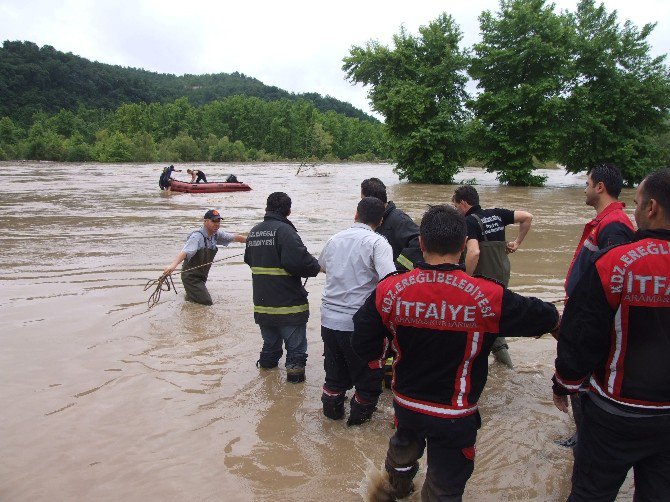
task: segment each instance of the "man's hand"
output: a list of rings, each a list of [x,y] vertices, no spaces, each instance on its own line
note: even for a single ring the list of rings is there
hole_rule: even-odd
[[[509,254],[513,253],[518,249],[519,245],[520,244],[516,241],[508,241],[506,245],[506,250],[507,254]]]
[[[566,395],[560,396],[554,393],[553,394],[553,401],[556,407],[561,411],[565,413],[569,412],[568,411],[568,396]]]

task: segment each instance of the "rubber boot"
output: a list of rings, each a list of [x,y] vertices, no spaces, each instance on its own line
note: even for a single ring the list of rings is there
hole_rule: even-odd
[[[418,461],[408,466],[391,466],[387,457],[387,460],[385,466],[388,476],[388,481],[391,487],[391,493],[393,497],[393,500],[409,496],[415,490],[413,479],[416,475],[419,469]]]
[[[496,361],[506,366],[511,369],[515,368],[514,367],[508,350],[509,348],[504,337],[498,337],[494,343],[491,351]]]
[[[323,412],[326,417],[335,420],[341,420],[344,416],[344,406],[345,396],[344,392],[340,394],[331,395],[324,392],[321,398],[323,405]]]
[[[259,368],[266,369],[272,369],[277,367],[278,365],[278,361],[275,361],[261,358],[256,362],[256,366]]]
[[[359,425],[370,420],[374,411],[376,410],[376,405],[373,403],[362,403],[358,401],[355,393],[350,402],[351,406],[350,414],[346,426]]]
[[[305,381],[305,367],[292,367],[287,369],[287,381],[290,383],[300,383]]]

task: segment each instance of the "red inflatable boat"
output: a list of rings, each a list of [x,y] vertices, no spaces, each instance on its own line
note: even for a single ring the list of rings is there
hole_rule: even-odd
[[[251,187],[245,183],[235,182],[210,182],[192,183],[175,180],[171,180],[170,185],[171,191],[175,192],[198,193],[232,192],[237,191],[250,191]]]

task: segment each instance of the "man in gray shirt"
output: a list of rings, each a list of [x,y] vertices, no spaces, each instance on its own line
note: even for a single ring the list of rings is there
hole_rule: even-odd
[[[396,270],[393,260],[392,248],[383,236],[374,232],[381,223],[385,207],[382,201],[374,197],[365,197],[358,203],[354,225],[330,238],[319,257],[319,264],[327,276],[321,305],[321,334],[324,344],[324,367],[326,375],[322,398],[324,416],[336,420],[344,417],[345,392],[354,386],[355,392],[351,399],[351,412],[346,425],[358,425],[370,419],[375,409],[380,394],[383,369],[383,360],[378,361],[378,367],[373,368],[356,356],[351,347],[351,336],[353,332],[353,316],[376,287],[379,280]]]
[[[203,217],[203,226],[190,234],[183,248],[177,255],[170,265],[164,269],[164,274],[171,275],[180,263],[184,261],[181,276],[186,293],[186,300],[205,305],[212,305],[212,299],[206,287],[206,283],[211,265],[218,250],[217,245],[226,246],[232,242],[245,243],[247,234],[234,234],[220,230],[221,216],[217,210],[208,210]]]

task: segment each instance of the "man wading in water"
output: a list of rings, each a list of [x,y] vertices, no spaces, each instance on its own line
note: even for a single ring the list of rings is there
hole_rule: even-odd
[[[212,305],[212,299],[206,287],[206,283],[211,264],[218,250],[217,245],[226,246],[232,242],[246,243],[246,234],[232,234],[219,229],[221,220],[220,213],[216,210],[209,210],[204,214],[203,226],[190,234],[185,245],[169,266],[164,269],[164,274],[168,275],[172,274],[179,264],[184,261],[181,277],[186,294],[186,300],[205,305]]]
[[[625,203],[617,201],[624,183],[619,169],[612,164],[600,164],[590,169],[587,173],[587,180],[584,192],[586,205],[592,206],[596,211],[596,217],[585,225],[580,241],[575,251],[565,280],[566,304],[572,292],[586,270],[597,256],[606,248],[616,245],[631,242],[634,236],[633,226],[629,218],[624,211]],[[576,430],[571,438],[554,441],[561,446],[574,447],[577,442],[582,415],[579,396],[575,394],[570,396]]]
[[[533,216],[530,212],[496,208],[490,209],[481,209],[478,192],[472,185],[464,185],[455,190],[452,201],[457,210],[466,217],[467,229],[467,239],[465,262],[466,272],[471,275],[479,275],[496,280],[507,287],[510,279],[511,267],[508,254],[515,252],[523,241],[531,226]],[[496,360],[513,369],[513,364],[508,351],[508,346],[504,337],[499,337],[493,345],[492,352]],[[507,242],[505,236],[505,227],[512,224],[520,224],[517,239]]]
[[[390,500],[408,496],[413,490],[413,479],[419,469],[418,460],[428,448],[427,476],[421,494],[424,501],[461,500],[466,483],[474,470],[475,442],[481,422],[477,404],[487,378],[489,354],[497,335],[538,336],[557,328],[559,316],[555,306],[535,298],[519,296],[492,280],[468,276],[458,263],[466,241],[466,220],[453,207],[444,205],[429,208],[420,224],[420,244],[424,259],[411,271],[384,278],[354,317],[353,351],[372,366],[383,355],[389,339],[397,356],[393,369],[394,409],[398,428],[390,440],[385,465],[388,478],[373,488],[371,500]]]

